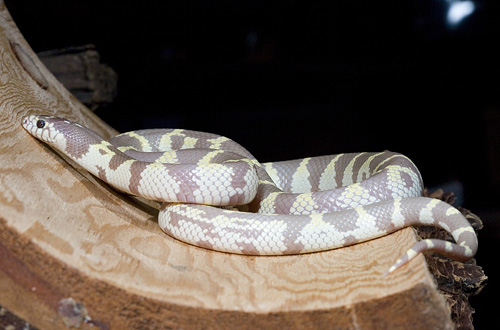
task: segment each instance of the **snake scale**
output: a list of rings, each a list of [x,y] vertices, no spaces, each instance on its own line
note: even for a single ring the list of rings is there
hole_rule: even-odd
[[[155,129],[135,131],[121,134],[107,141],[94,132],[78,124],[62,118],[32,115],[23,119],[22,125],[32,135],[60,151],[94,175],[121,191],[148,199],[164,202],[161,207],[158,222],[164,232],[184,242],[211,250],[249,255],[281,255],[307,253],[338,248],[380,237],[409,226],[418,225],[431,225],[447,230],[457,243],[434,239],[425,239],[418,242],[391,266],[386,274],[394,271],[422,252],[434,251],[457,260],[465,261],[473,257],[477,250],[477,237],[469,223],[457,209],[442,201],[422,196],[423,184],[419,171],[407,157],[394,152],[350,153],[261,164],[243,147],[228,138],[214,134],[178,129]]]

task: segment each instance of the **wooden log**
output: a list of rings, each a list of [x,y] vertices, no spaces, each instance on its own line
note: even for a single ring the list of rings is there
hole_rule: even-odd
[[[79,122],[107,137],[117,133],[74,98],[41,63],[18,31],[4,4],[0,2],[0,304],[40,329],[65,329],[70,326],[82,329],[310,329],[336,328],[341,329],[453,329],[449,310],[421,256],[391,275],[384,277],[383,272],[417,240],[413,229],[406,229],[385,237],[347,248],[305,255],[276,257],[252,257],[213,252],[185,244],[165,235],[156,224],[157,209],[139,200],[119,193],[27,134],[20,126],[22,117],[32,113],[54,114]]]
[[[37,53],[38,57],[47,68],[55,77],[60,82],[81,102],[93,111],[99,107],[111,103],[114,99],[117,92],[117,75],[115,71],[107,65],[100,62],[100,56],[93,45],[87,45],[78,47],[70,47],[62,49],[51,50]]]

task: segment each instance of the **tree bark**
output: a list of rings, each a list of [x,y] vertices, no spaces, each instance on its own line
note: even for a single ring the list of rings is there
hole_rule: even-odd
[[[35,113],[57,115],[80,123],[108,138],[117,133],[75,99],[40,62],[16,27],[2,1],[0,3],[0,304],[40,329],[65,329],[70,326],[82,329],[304,329],[318,328],[359,329],[453,329],[450,312],[429,271],[424,258],[420,256],[398,271],[385,277],[381,274],[416,241],[414,229],[406,229],[379,239],[336,250],[297,256],[261,257],[234,255],[209,251],[182,243],[164,234],[156,223],[157,209],[150,204],[115,191],[25,132],[20,125],[23,116]]]

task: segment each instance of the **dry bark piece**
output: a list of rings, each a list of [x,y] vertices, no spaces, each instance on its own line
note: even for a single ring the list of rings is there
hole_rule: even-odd
[[[27,329],[34,330],[39,330],[33,326],[29,323],[23,320],[5,308],[0,305],[0,329],[5,330],[23,330]]]
[[[62,49],[52,50],[36,53],[42,62],[51,72],[78,100],[87,106],[93,111],[99,107],[113,102],[117,92],[117,74],[111,67],[105,64],[101,63],[99,54],[96,50],[94,45],[87,45],[78,47],[70,47]]]
[[[469,303],[469,298],[480,293],[487,283],[487,277],[481,267],[477,265],[475,259],[470,260],[464,263],[452,260],[443,256],[434,253],[426,254],[426,259],[430,270],[436,280],[438,285],[438,289],[446,299],[451,311],[452,319],[457,329],[465,330],[474,328],[472,323],[474,310]],[[451,234],[435,227],[423,226],[417,228],[418,235],[423,239],[432,237],[447,240],[452,240]],[[431,193],[425,188],[424,196],[437,198],[451,204],[455,202],[456,198],[453,192],[445,192],[439,189]],[[462,207],[456,208],[467,218],[476,232],[483,228],[483,224],[480,218],[470,211]]]

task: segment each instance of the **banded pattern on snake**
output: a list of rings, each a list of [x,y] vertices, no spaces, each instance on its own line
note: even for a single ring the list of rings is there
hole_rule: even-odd
[[[391,152],[343,154],[261,164],[244,148],[232,140],[215,134],[177,129],[159,129],[136,131],[121,134],[107,141],[85,127],[61,118],[46,116],[29,116],[24,119],[22,125],[30,134],[62,152],[90,172],[121,191],[146,198],[163,202],[159,216],[159,226],[168,234],[187,243],[217,251],[250,255],[279,255],[307,253],[337,248],[383,236],[405,227],[416,225],[433,225],[444,229],[451,233],[456,243],[433,239],[419,241],[386,272],[391,273],[421,252],[435,251],[463,262],[473,257],[477,249],[477,237],[469,223],[457,209],[440,200],[422,197],[423,182],[417,168],[406,156]]]

